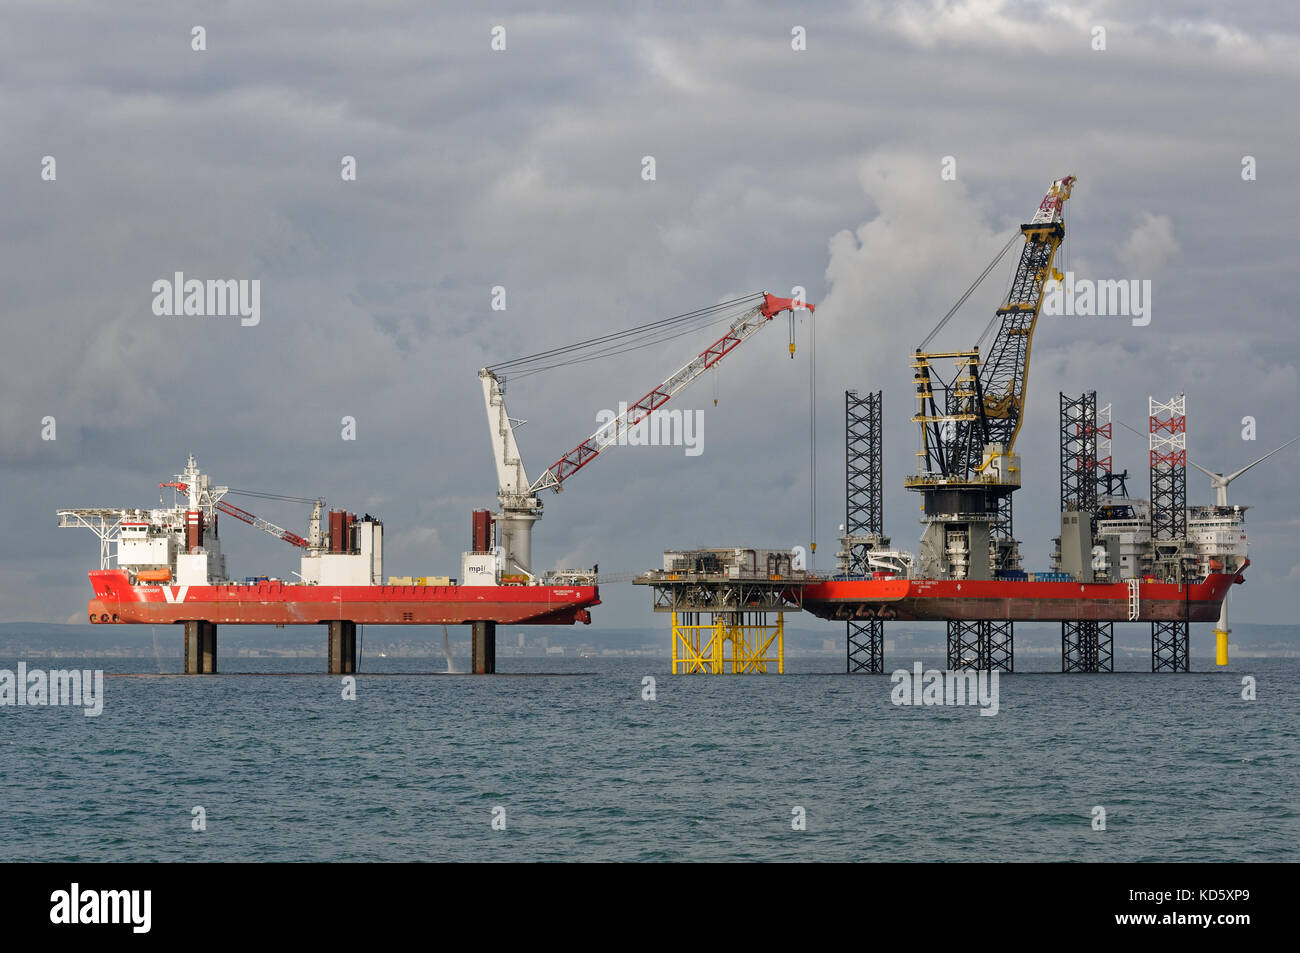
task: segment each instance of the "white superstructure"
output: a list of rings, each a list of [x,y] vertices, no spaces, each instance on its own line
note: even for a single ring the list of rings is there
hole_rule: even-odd
[[[383,586],[383,523],[369,514],[360,519],[343,511],[330,511],[330,530],[322,530],[321,515],[325,500],[282,496],[213,485],[190,454],[186,467],[173,480],[158,485],[176,491],[176,505],[151,509],[59,509],[59,526],[92,529],[101,540],[101,569],[120,568],[130,573],[133,584],[200,586],[225,584],[228,580],[218,529],[219,514],[236,518],[304,550],[299,575],[302,583],[336,586]],[[223,500],[229,493],[314,504],[306,539]]]

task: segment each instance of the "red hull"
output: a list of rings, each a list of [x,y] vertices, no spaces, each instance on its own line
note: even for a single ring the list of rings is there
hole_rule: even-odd
[[[363,624],[420,625],[488,621],[512,624],[570,624],[590,621],[589,607],[600,604],[597,587],[497,586],[324,586],[273,582],[186,587],[147,585],[132,586],[125,571],[105,570],[88,573],[96,596],[87,606],[91,623],[174,623],[197,620],[221,624],[309,625],[341,619]]]
[[[1015,621],[1165,621],[1216,622],[1219,616],[1221,604],[1231,585],[1243,579],[1240,575],[1210,575],[1205,582],[1182,587],[1175,584],[1142,582],[1138,587],[1139,613],[1136,620],[1129,617],[1129,588],[1126,582],[1085,584],[1070,582],[863,579],[823,581],[806,586],[802,593],[803,607],[821,618],[836,620],[882,619],[912,621],[941,621],[951,619]]]

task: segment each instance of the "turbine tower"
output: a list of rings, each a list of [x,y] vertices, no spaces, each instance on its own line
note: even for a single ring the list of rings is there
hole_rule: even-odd
[[[1286,443],[1269,452],[1237,471],[1227,475],[1209,470],[1191,460],[1187,462],[1210,477],[1211,486],[1216,492],[1216,506],[1227,507],[1227,488],[1230,483],[1269,457],[1299,441],[1300,434]],[[1228,625],[1228,600],[1225,596],[1218,622],[1214,631],[1216,636],[1216,664],[1221,665],[1228,665],[1228,637],[1231,631]]]

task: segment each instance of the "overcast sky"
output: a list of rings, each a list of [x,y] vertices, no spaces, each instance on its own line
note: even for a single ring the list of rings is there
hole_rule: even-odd
[[[1061,268],[1082,277],[1152,280],[1152,319],[1043,317],[1034,338],[1016,520],[1027,569],[1046,569],[1058,519],[1057,393],[1095,389],[1117,418],[1144,430],[1148,395],[1187,394],[1189,457],[1215,470],[1236,469],[1300,432],[1296,334],[1300,36],[1294,5],[1001,3],[768,5],[610,4],[358,4],[347,12],[313,3],[8,3],[0,36],[0,169],[8,186],[0,216],[6,315],[0,412],[0,620],[82,621],[98,550],[91,534],[54,528],[59,506],[149,506],[191,451],[217,483],[326,500],[385,519],[387,574],[458,574],[474,507],[495,505],[495,482],[478,367],[762,290],[784,295],[800,284],[816,304],[817,566],[831,568],[844,507],[843,391],[884,389],[886,524],[898,546],[916,550],[920,501],[901,487],[917,443],[908,356],[1060,175],[1077,175]],[[810,532],[810,322],[802,320],[792,361],[784,317],[679,398],[678,407],[704,410],[704,453],[688,457],[681,448],[615,448],[549,497],[533,543],[536,567],[599,564],[605,573],[655,568],[667,547],[806,545]],[[707,332],[621,357],[525,378],[507,390],[524,459],[533,477],[596,428],[598,411],[638,397],[713,339]],[[1234,621],[1291,622],[1300,575],[1299,443],[1233,484],[1229,500],[1249,505],[1252,568],[1232,599]],[[151,284],[180,270],[188,277],[261,280],[261,324],[244,328],[236,317],[156,317]],[[298,552],[230,519],[222,527],[232,575],[290,575]],[[1007,288],[1013,255],[952,321],[934,347],[971,347]],[[596,624],[654,625],[646,590],[608,585]],[[1147,495],[1146,441],[1117,427],[1115,456],[1136,495]],[[304,533],[307,508],[242,500],[240,505]],[[1189,470],[1189,502],[1213,502],[1206,477]],[[341,179],[342,156],[356,156],[357,181]],[[506,311],[490,309],[492,287],[506,288]],[[57,418],[57,440],[41,440],[43,417]],[[357,440],[341,440],[342,417],[355,417]],[[943,157],[955,157],[956,181],[940,179]],[[1243,417],[1256,418],[1257,441],[1242,440]],[[1242,180],[1243,156],[1254,156],[1257,179]],[[206,51],[191,49],[194,26],[205,28]],[[490,49],[496,25],[505,26],[505,51]],[[55,157],[56,179],[42,179],[42,157]],[[643,156],[655,157],[655,181],[642,179]],[[793,28],[804,27],[806,50],[792,50]]]

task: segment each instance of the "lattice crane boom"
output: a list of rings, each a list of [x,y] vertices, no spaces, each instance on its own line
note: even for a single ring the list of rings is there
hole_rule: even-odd
[[[306,548],[310,545],[306,539],[236,506],[222,500],[215,504],[216,509],[300,548]]]
[[[210,488],[193,481],[185,482],[178,480],[159,483],[159,489],[171,488],[190,498],[191,506],[220,511],[301,548],[307,548],[311,545],[305,538],[225,501],[222,497],[231,491],[226,486]],[[318,523],[320,508],[324,500],[315,500],[316,508],[313,515],[313,524]],[[189,465],[194,469],[193,456]]]
[[[620,434],[635,426],[710,369],[769,321],[783,311],[806,307],[811,313],[816,307],[791,298],[779,298],[765,293],[763,302],[748,311],[731,324],[726,334],[676,371],[619,415],[609,421],[553,464],[529,487],[532,492],[547,489],[559,490],[565,480],[592,461],[600,453],[617,443]]]
[[[1053,267],[1055,254],[1064,236],[1063,208],[1071,193],[1076,177],[1067,176],[1054,182],[1030,223],[1021,226],[1025,241],[1009,294],[996,314],[1000,323],[994,340],[979,369],[978,378],[982,401],[983,443],[1004,443],[1007,454],[1012,451],[1022,423],[1028,378],[1032,337],[1042,305],[1044,285],[1050,279],[1060,277]]]
[[[922,423],[922,470],[939,474],[947,481],[980,481],[989,461],[1010,459],[1024,416],[1032,338],[1042,306],[1046,281],[1062,277],[1054,268],[1055,255],[1065,235],[1063,211],[1076,180],[1072,175],[1054,181],[1031,220],[1019,228],[1025,240],[1009,293],[994,315],[997,331],[988,352],[981,354],[978,347],[968,351],[926,352],[919,348],[913,358],[918,397],[922,403],[915,421]],[[952,360],[958,371],[950,380],[937,377],[936,359]],[[951,310],[926,340],[927,344],[952,315]],[[999,445],[999,451],[989,456],[988,445]],[[988,276],[996,259],[976,282]],[[997,257],[1010,250],[1014,237]],[[958,304],[975,289],[972,285]]]
[[[732,322],[724,335],[555,462],[534,481],[529,482],[513,431],[525,421],[510,416],[505,405],[503,380],[489,367],[478,372],[483,389],[498,479],[498,496],[502,511],[495,516],[501,533],[505,564],[509,570],[531,573],[531,526],[541,515],[542,505],[537,492],[546,489],[558,492],[569,478],[618,441],[619,435],[657,410],[783,311],[815,310],[814,306],[793,298],[782,298],[763,293],[760,301]]]

